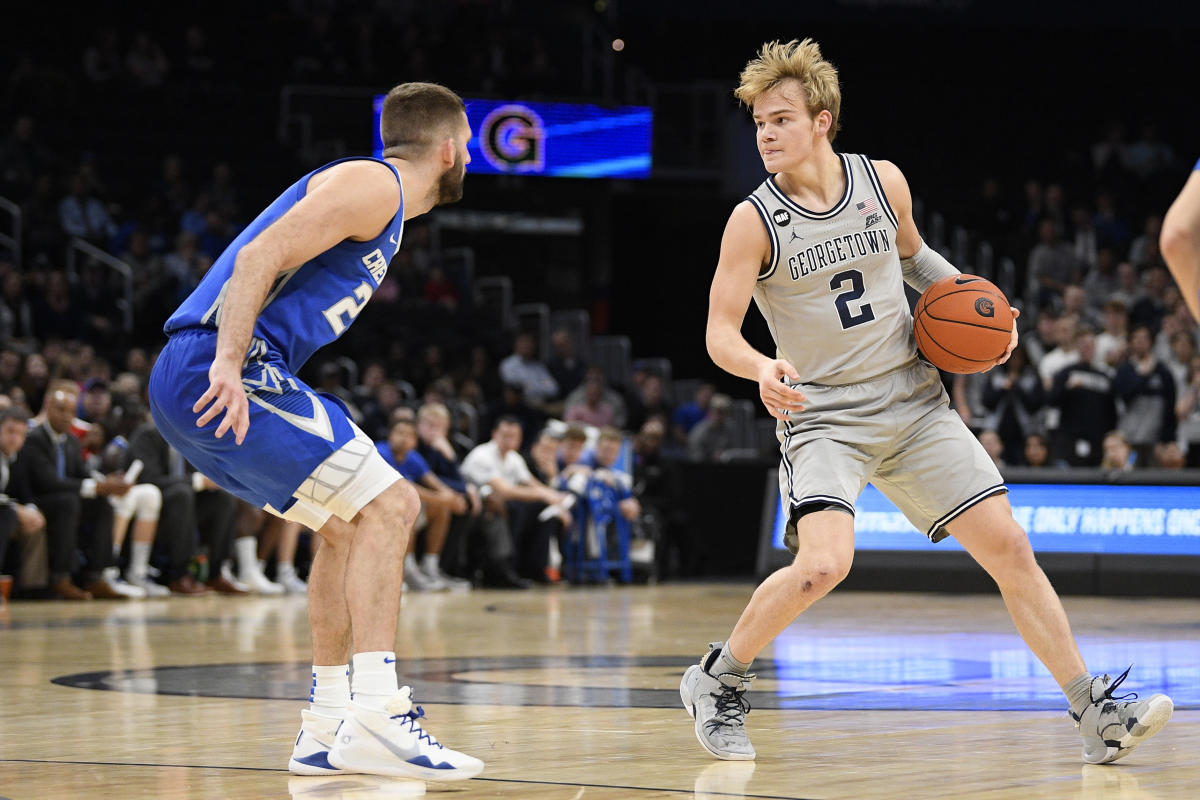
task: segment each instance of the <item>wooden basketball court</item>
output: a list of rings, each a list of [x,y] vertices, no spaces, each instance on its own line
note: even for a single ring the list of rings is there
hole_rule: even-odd
[[[1200,790],[1200,601],[1066,598],[1066,604],[1090,667],[1114,675],[1135,664],[1123,691],[1167,691],[1176,700],[1176,715],[1162,734],[1114,766],[1083,766],[1079,740],[1057,688],[1017,638],[999,597],[836,592],[793,625],[757,663],[748,728],[759,754],[757,762],[716,762],[700,749],[677,695],[679,676],[712,639],[724,638],[753,588],[750,584],[718,584],[406,595],[396,640],[401,680],[413,684],[435,736],[488,762],[482,777],[464,783],[436,784],[350,776],[331,779],[290,777],[285,768],[307,694],[310,661],[305,599],[205,597],[122,603],[15,602],[0,610],[0,799],[81,798],[378,798],[419,796],[598,800],[668,798],[1196,798]]]

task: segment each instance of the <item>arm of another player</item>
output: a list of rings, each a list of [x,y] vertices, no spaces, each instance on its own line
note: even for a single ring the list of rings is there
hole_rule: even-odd
[[[785,377],[798,382],[800,378],[793,365],[782,359],[772,359],[754,349],[744,338],[741,329],[761,267],[770,251],[770,244],[760,218],[749,201],[744,201],[736,207],[730,217],[723,235],[719,260],[710,290],[710,302],[706,333],[707,349],[714,362],[727,372],[759,383],[760,399],[770,414],[777,419],[786,419],[791,410],[801,410],[806,399],[802,393],[782,382]]]
[[[922,293],[937,281],[961,272],[938,253],[923,242],[912,217],[912,197],[908,184],[899,168],[888,161],[872,161],[887,197],[888,202],[898,217],[897,249],[904,272],[904,280],[917,291]],[[1020,313],[1019,309],[1012,308],[1013,326],[1009,344],[1004,353],[993,365],[999,365],[1007,361],[1019,341],[1016,320]]]
[[[221,313],[216,354],[209,371],[210,387],[194,404],[193,412],[199,414],[196,427],[203,427],[225,410],[225,415],[214,434],[219,439],[232,428],[238,446],[243,442],[249,426],[249,412],[240,374],[256,319],[271,285],[279,273],[301,265],[347,238],[368,239],[378,235],[400,206],[400,189],[391,170],[376,162],[352,160],[313,177],[306,195],[297,204],[239,251]]]
[[[1200,320],[1200,161],[1164,218],[1160,239],[1160,248],[1164,258],[1179,287],[1193,319]]]

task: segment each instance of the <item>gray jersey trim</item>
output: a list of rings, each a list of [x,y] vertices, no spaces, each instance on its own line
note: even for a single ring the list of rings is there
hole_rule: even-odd
[[[794,492],[794,481],[793,468],[789,457],[790,441],[792,435],[791,422],[785,423],[785,432],[782,450],[782,464],[787,475],[788,487],[789,515],[791,508],[794,508],[796,504]]]
[[[998,484],[982,491],[964,501],[952,510],[934,522],[926,532],[926,536],[935,542],[945,537],[934,538],[938,531],[947,524],[970,508],[990,496],[1008,492],[1007,486],[1003,484]]]
[[[878,195],[885,214],[886,214],[899,233],[899,225],[895,214],[891,207],[876,171],[870,159],[863,155],[857,156],[862,160],[867,176]]]
[[[798,501],[793,501],[789,513],[793,512],[797,509],[808,504],[825,502],[840,506],[848,511],[851,516],[855,516],[855,510],[853,505],[842,498],[831,495],[819,494],[805,496]]]
[[[747,197],[755,207],[766,229],[771,245],[771,254],[768,269],[764,272],[761,268],[758,277],[759,282],[773,276],[778,264],[780,249],[778,237],[771,223],[771,219],[764,205],[760,199],[752,194]]]
[[[841,160],[846,183],[844,194],[835,206],[826,212],[815,212],[804,208],[790,198],[776,185],[776,175],[769,176],[765,183],[769,188],[788,209],[797,213],[806,218],[814,220],[826,220],[843,211],[848,204],[853,193],[853,174],[848,157],[844,154],[838,154]]]

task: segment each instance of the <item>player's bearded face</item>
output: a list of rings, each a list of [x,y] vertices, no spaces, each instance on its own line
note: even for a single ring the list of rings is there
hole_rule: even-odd
[[[465,161],[461,158],[461,154],[456,150],[454,163],[440,175],[437,185],[437,196],[436,205],[442,205],[457,202],[463,197],[463,187],[465,176]]]

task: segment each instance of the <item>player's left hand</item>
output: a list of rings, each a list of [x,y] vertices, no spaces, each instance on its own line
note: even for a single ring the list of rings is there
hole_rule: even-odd
[[[1013,315],[1013,325],[1009,344],[1002,356],[994,362],[994,366],[1004,364],[1010,357],[1018,342],[1018,331],[1016,321],[1021,313],[1019,309],[1010,307]]]
[[[195,403],[192,410],[198,414],[207,407],[196,422],[197,427],[203,427],[214,419],[224,410],[225,415],[215,432],[215,437],[221,439],[231,428],[235,436],[235,444],[242,445],[249,427],[249,415],[248,402],[242,381],[241,364],[231,362],[218,358],[213,361],[209,371],[210,385],[208,389]]]

